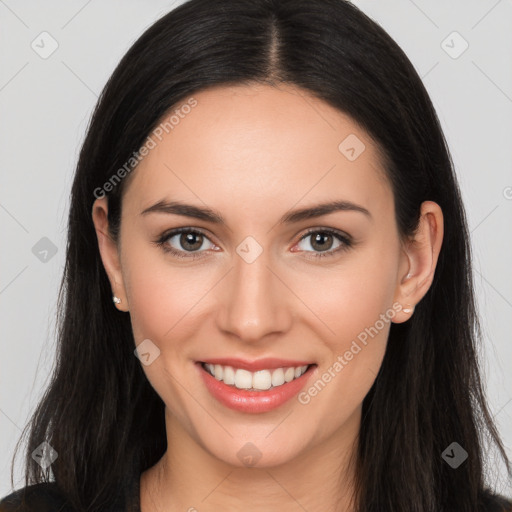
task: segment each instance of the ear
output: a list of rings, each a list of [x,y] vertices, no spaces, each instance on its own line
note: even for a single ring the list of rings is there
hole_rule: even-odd
[[[108,232],[108,198],[104,196],[95,200],[92,209],[92,217],[97,236],[99,249],[101,257],[104,267],[109,279],[112,290],[112,294],[121,299],[120,304],[113,304],[121,311],[128,311],[128,307],[124,284],[122,276],[118,247]]]
[[[401,304],[402,308],[393,319],[393,323],[403,323],[413,315],[415,305],[422,299],[429,289],[432,283],[443,239],[444,229],[443,215],[440,207],[437,203],[430,201],[424,201],[421,206],[419,225],[414,235],[404,243],[398,276],[399,280],[395,292],[395,301]]]

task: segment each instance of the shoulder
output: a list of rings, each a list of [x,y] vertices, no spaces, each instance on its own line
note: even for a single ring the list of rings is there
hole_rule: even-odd
[[[485,489],[482,493],[481,497],[480,502],[481,507],[478,509],[482,512],[512,512],[512,501],[505,497],[494,493],[491,489]]]
[[[68,506],[64,497],[54,482],[44,482],[21,488],[6,496],[0,499],[0,512],[72,512],[72,509]]]

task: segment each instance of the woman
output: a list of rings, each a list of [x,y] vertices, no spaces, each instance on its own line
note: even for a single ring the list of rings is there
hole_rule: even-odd
[[[215,510],[444,511],[512,510],[512,504],[489,489],[484,480],[483,434],[498,447],[510,473],[510,465],[485,401],[475,354],[479,335],[472,284],[469,234],[452,161],[431,101],[410,61],[384,30],[347,1],[191,0],[164,16],[140,37],[119,64],[99,100],[82,149],[72,190],[66,266],[61,297],[58,364],[51,383],[31,421],[25,487],[2,500],[0,510],[70,510],[211,511]]]

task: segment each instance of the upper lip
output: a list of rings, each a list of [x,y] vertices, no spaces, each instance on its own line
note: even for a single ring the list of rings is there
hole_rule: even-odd
[[[272,369],[288,367],[297,367],[315,364],[309,361],[292,360],[277,358],[264,358],[254,361],[250,361],[238,358],[211,358],[206,360],[200,361],[201,363],[212,364],[217,364],[225,366],[229,366],[253,372],[266,369]]]

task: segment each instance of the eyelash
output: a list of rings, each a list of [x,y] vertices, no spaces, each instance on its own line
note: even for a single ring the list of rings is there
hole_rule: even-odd
[[[208,238],[206,234],[196,229],[190,228],[178,228],[162,234],[154,243],[162,249],[165,253],[169,253],[180,259],[187,259],[194,260],[205,257],[199,254],[205,251],[195,252],[190,252],[185,256],[183,251],[178,251],[165,244],[171,238],[177,235],[185,233],[190,234],[197,234]],[[300,242],[309,236],[309,235],[318,233],[331,235],[338,239],[343,244],[335,250],[333,250],[317,253],[313,256],[307,256],[306,258],[314,260],[327,257],[333,257],[337,255],[341,252],[350,249],[353,245],[352,239],[335,230],[328,228],[319,229],[317,228],[313,228],[303,235],[298,242]],[[308,252],[312,251],[304,251]]]

